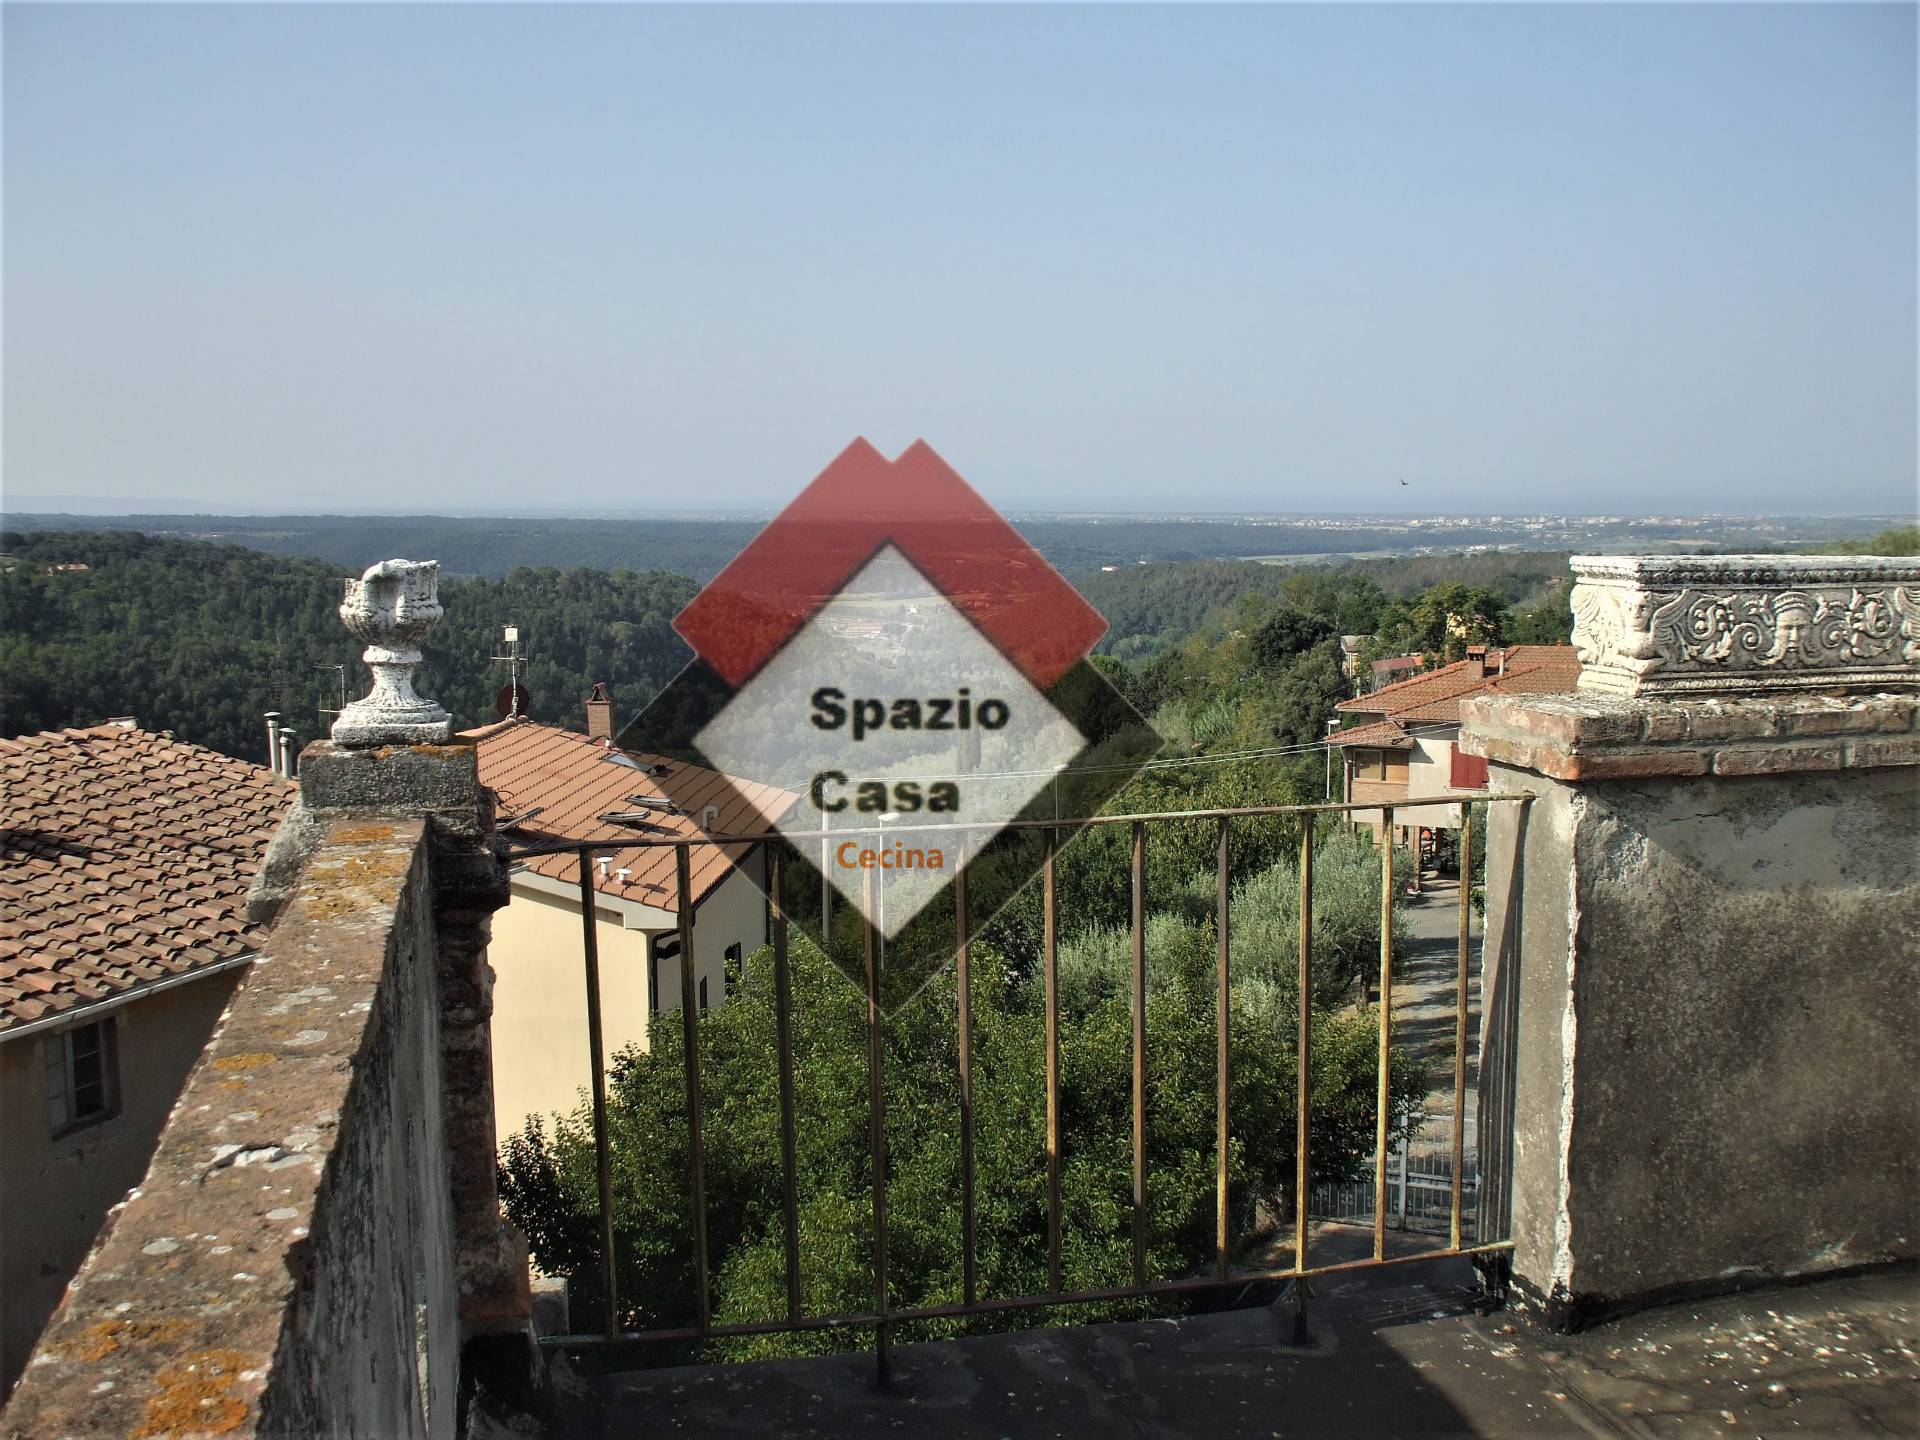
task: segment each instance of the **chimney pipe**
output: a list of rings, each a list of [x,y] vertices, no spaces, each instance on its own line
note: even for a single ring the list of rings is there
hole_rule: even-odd
[[[278,743],[278,734],[281,712],[269,710],[264,716],[266,732],[268,766],[277,772],[279,768]]]
[[[1488,671],[1488,651],[1486,645],[1473,645],[1467,647],[1466,654],[1470,673],[1479,678],[1486,678]]]
[[[284,773],[288,779],[296,779],[299,750],[296,732],[290,729],[283,730],[284,744],[283,752],[284,766]]]
[[[606,682],[597,682],[586,702],[586,733],[590,739],[610,742],[614,736],[611,695]]]

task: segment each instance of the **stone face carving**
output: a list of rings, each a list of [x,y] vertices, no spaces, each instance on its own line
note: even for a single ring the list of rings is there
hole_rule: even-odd
[[[341,711],[331,730],[331,739],[343,746],[445,742],[451,735],[451,717],[436,704],[415,694],[411,677],[422,656],[417,644],[438,624],[444,613],[437,598],[438,562],[393,559],[368,567],[361,579],[345,581],[345,595],[338,614],[351,635],[368,643],[362,657],[374,674],[373,690]]]
[[[1626,695],[1742,693],[1795,690],[1920,690],[1920,559],[1826,556],[1677,556],[1673,557],[1573,557],[1573,641],[1582,664],[1579,689]]]

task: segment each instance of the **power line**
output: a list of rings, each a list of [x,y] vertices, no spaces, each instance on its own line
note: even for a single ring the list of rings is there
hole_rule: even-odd
[[[1186,757],[1156,757],[1139,763],[991,771],[975,771],[946,775],[916,774],[905,777],[922,781],[950,780],[986,780],[1068,775],[1075,776],[1122,772],[1142,773],[1151,770],[1234,763],[1240,760],[1310,754],[1335,747],[1330,739],[1296,745],[1269,747]],[[1422,726],[1407,727],[1403,733],[1410,737],[1458,728],[1457,722],[1435,722]]]

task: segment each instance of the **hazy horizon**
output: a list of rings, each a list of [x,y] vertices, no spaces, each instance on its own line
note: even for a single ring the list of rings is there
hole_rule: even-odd
[[[180,518],[184,519],[365,518],[571,520],[586,519],[763,522],[778,512],[775,506],[726,508],[502,507],[366,507],[294,508],[233,506],[229,508],[124,508],[149,503],[126,497],[75,496],[63,497],[28,494],[0,501],[0,522],[10,515],[29,517],[69,514],[77,518]],[[1266,511],[1251,509],[1106,509],[1079,507],[1006,506],[1001,512],[1009,517],[1099,521],[1161,521],[1183,519],[1223,521],[1355,520],[1385,522],[1448,517],[1459,519],[1522,519],[1532,515],[1550,515],[1571,520],[1588,520],[1611,516],[1634,520],[1661,518],[1685,519],[1870,520],[1905,523],[1915,516],[1912,508],[1892,510],[1619,511],[1565,509],[1465,510],[1374,510]]]
[[[891,454],[922,436],[1004,510],[1091,515],[1912,515],[1917,498],[1915,22],[1913,6],[917,7],[130,7],[10,6],[4,10],[4,510],[106,514],[766,515],[860,433]]]

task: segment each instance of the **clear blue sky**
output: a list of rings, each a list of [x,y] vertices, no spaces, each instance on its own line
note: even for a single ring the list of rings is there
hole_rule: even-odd
[[[132,496],[142,508],[765,507],[781,501],[857,433],[891,452],[923,435],[1001,506],[1161,510],[1911,510],[1916,488],[1916,10],[1911,6],[1508,6],[1481,8],[6,8],[5,21],[5,484],[9,494]]]

